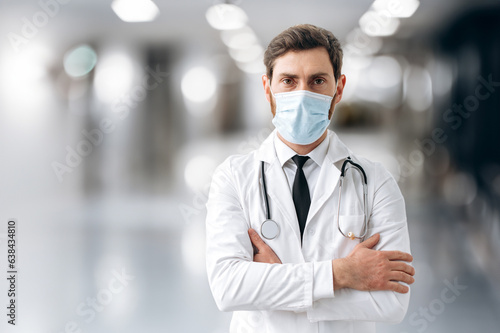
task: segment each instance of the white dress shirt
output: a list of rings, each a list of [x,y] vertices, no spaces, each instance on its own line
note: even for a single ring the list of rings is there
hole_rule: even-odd
[[[323,163],[328,150],[329,141],[325,135],[325,139],[314,149],[305,156],[311,157],[305,163],[302,169],[306,178],[311,198],[311,203],[314,199],[314,195],[317,181],[321,170],[321,166]],[[284,171],[290,187],[290,191],[292,191],[295,175],[298,168],[291,158],[298,154],[288,146],[276,135],[274,138],[274,143],[277,156]]]

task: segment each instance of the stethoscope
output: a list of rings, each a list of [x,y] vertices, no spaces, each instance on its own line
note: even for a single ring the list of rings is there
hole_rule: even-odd
[[[366,235],[368,228],[367,193],[368,195],[367,186],[367,177],[363,168],[358,164],[352,161],[350,157],[349,157],[342,163],[341,172],[339,183],[339,196],[337,213],[338,229],[343,236],[352,240],[357,239],[363,239]],[[340,209],[343,183],[346,171],[351,167],[359,173],[363,180],[362,184],[363,188],[363,208],[364,212],[363,231],[362,235],[356,236],[351,230],[346,234],[342,231],[340,224]],[[277,222],[271,219],[265,174],[264,167],[264,160],[261,163],[262,178],[266,211],[266,219],[261,224],[260,232],[263,237],[268,240],[272,240],[278,237],[280,233],[280,228]],[[349,163],[352,166],[348,166]]]

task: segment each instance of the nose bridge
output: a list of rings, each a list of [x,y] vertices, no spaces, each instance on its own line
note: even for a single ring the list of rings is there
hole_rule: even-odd
[[[298,87],[297,85],[297,90],[308,90],[308,84],[306,79],[301,79],[299,82]]]

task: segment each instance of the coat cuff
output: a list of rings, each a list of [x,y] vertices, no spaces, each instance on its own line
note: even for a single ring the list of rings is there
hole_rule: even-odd
[[[332,260],[327,261],[313,262],[313,301],[315,301],[324,298],[333,298],[334,296],[333,276],[332,265]]]

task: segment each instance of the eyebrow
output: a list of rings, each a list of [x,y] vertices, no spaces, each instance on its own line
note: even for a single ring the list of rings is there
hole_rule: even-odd
[[[332,77],[332,75],[326,72],[318,72],[310,75],[309,75],[308,79],[309,79],[320,76],[327,76]],[[284,72],[278,74],[278,77],[284,77],[297,78],[300,77],[296,74]]]

